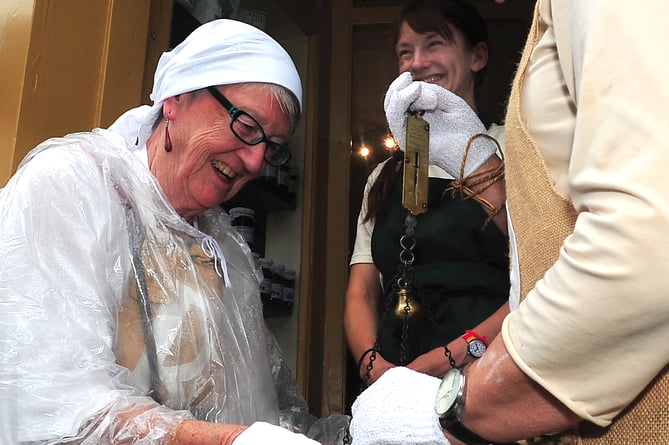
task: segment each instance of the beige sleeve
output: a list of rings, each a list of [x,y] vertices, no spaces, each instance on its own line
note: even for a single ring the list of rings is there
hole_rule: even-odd
[[[354,249],[350,261],[350,265],[361,263],[373,263],[371,248],[371,239],[374,226],[374,218],[363,223],[368,207],[368,197],[370,189],[379,175],[381,170],[387,161],[384,161],[375,167],[368,177],[363,194],[361,209],[358,216],[356,236],[354,245]]]
[[[579,215],[573,232],[564,242],[559,258],[519,307],[506,318],[502,332],[506,347],[519,367],[581,417],[600,425],[606,425],[635,398],[669,361],[669,350],[664,341],[669,335],[669,300],[667,282],[669,262],[669,176],[666,172],[669,161],[669,84],[666,80],[669,59],[658,52],[658,45],[669,40],[669,2],[653,2],[652,7],[632,7],[627,3],[602,0],[554,0],[551,10],[564,84],[562,94],[569,95],[577,110],[573,117],[573,141],[563,146],[540,146],[550,167],[552,157],[568,152],[569,160],[560,171],[550,170],[553,176],[563,174],[565,189]],[[535,116],[526,116],[531,132]],[[531,65],[527,76],[534,76]]]

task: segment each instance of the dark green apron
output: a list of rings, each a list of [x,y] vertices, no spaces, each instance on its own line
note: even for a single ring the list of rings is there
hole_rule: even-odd
[[[495,312],[508,299],[509,281],[508,239],[492,221],[483,229],[487,216],[477,201],[451,197],[451,192],[443,193],[452,181],[445,179],[429,178],[428,212],[417,216],[415,255],[413,268],[415,280],[420,289],[414,295],[422,309],[408,320],[405,342],[406,363],[400,363],[403,319],[395,315],[397,300],[396,285],[401,248],[399,239],[404,233],[404,221],[407,211],[401,204],[402,174],[401,169],[394,179],[391,195],[377,216],[371,243],[374,263],[382,274],[384,293],[379,309],[380,326],[378,333],[379,350],[384,358],[395,364],[407,364],[419,355],[449,342],[475,326]]]

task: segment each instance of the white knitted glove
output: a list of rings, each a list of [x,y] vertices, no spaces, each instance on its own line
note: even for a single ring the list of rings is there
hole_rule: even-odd
[[[467,154],[464,175],[461,170],[464,154],[470,137],[478,134],[487,135],[486,128],[476,114],[462,98],[441,86],[420,81],[413,81],[410,73],[406,72],[399,75],[390,85],[384,99],[384,108],[389,126],[400,148],[405,151],[406,141],[406,119],[410,111],[424,112],[422,117],[430,124],[429,139],[429,162],[440,167],[456,178],[466,177],[477,169],[496,152],[498,146],[491,138],[480,136],[474,139]]]
[[[450,445],[443,433],[435,409],[435,405],[440,379],[402,367],[394,367],[385,372],[379,379],[358,396],[352,407],[352,419],[350,425],[350,431],[352,438],[352,445],[410,445],[414,444],[431,445]]]
[[[243,431],[232,443],[232,445],[263,445],[267,444],[280,445],[318,445],[320,443],[308,438],[302,434],[296,433],[282,427],[265,422],[258,421],[253,423],[250,427]]]

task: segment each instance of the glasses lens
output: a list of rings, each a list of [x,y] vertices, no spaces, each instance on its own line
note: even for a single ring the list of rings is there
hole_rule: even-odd
[[[291,154],[286,146],[268,140],[260,124],[250,115],[243,111],[239,111],[233,118],[230,126],[233,132],[240,140],[249,145],[256,145],[265,141],[266,145],[264,158],[270,165],[277,166],[281,166],[290,160]]]
[[[252,145],[260,143],[265,137],[264,131],[258,122],[250,115],[242,111],[234,117],[231,123],[231,127],[236,136],[246,143]]]

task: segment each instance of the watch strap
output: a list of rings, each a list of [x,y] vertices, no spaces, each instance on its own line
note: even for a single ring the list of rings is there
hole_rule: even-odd
[[[461,337],[468,343],[475,339],[481,340],[485,345],[487,348],[488,344],[486,336],[480,334],[473,330],[466,330],[464,335]]]
[[[481,437],[469,429],[460,421],[454,416],[449,416],[444,418],[440,418],[441,427],[446,430],[457,439],[468,444],[475,445],[489,445],[491,442]]]
[[[494,443],[483,438],[465,426],[462,422],[462,415],[465,406],[466,392],[466,385],[465,368],[455,368],[447,373],[447,377],[451,373],[459,373],[461,378],[458,382],[458,388],[451,388],[451,390],[457,389],[457,395],[452,405],[443,412],[437,410],[440,426],[457,439],[470,445],[519,445],[515,443],[504,444],[500,443]]]

